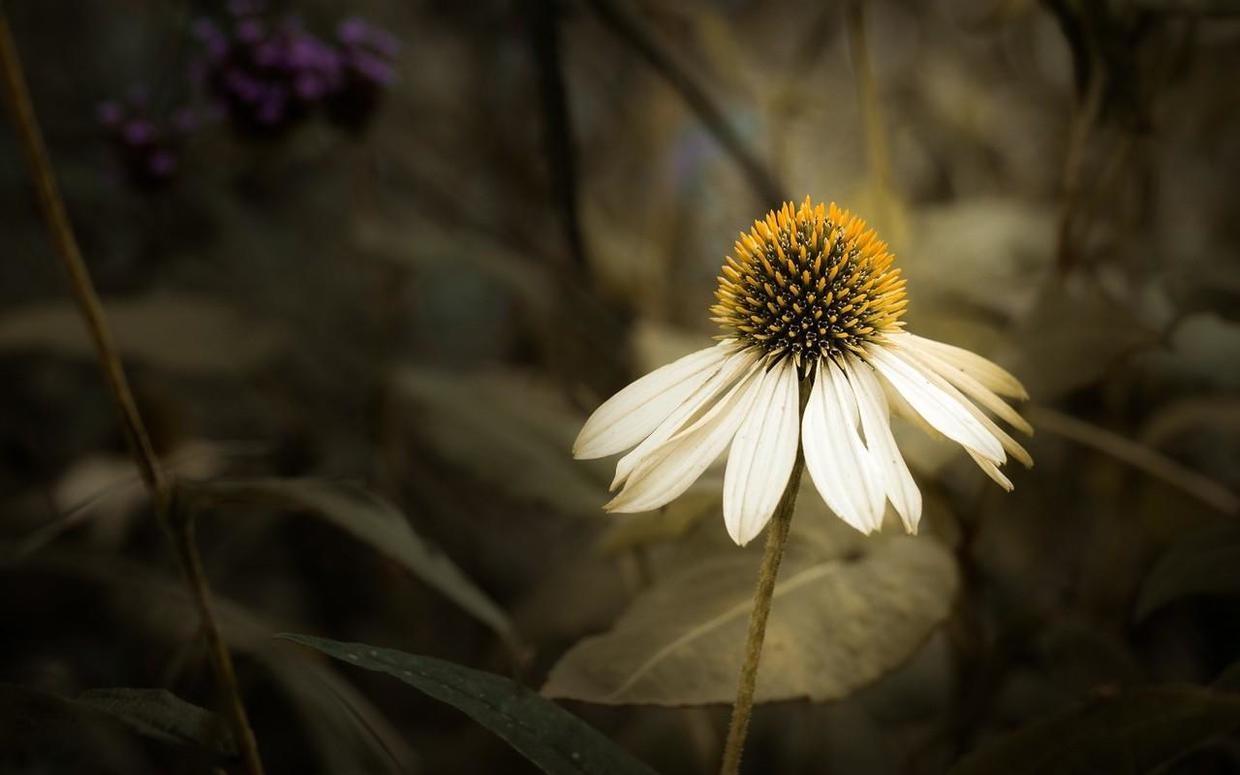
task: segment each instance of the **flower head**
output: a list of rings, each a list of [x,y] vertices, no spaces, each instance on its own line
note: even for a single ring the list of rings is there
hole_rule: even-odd
[[[683,493],[715,459],[728,450],[723,497],[724,522],[732,538],[742,546],[758,534],[772,516],[802,449],[806,468],[826,504],[845,522],[866,533],[880,528],[888,500],[910,533],[917,531],[922,498],[890,430],[891,404],[961,445],[990,477],[1009,490],[1012,484],[999,469],[1009,455],[1031,466],[1029,454],[986,413],[1028,434],[1032,428],[1003,398],[1028,398],[1014,376],[975,353],[905,332],[900,318],[907,304],[904,283],[887,247],[862,220],[832,205],[812,207],[808,197],[799,209],[789,202],[741,235],[720,274],[712,318],[727,331],[717,345],[686,356],[637,380],[600,406],[587,421],[573,447],[577,458],[595,458],[630,450],[618,463],[612,488],[621,490],[605,508],[614,512],[640,512],[661,507]]]
[[[907,303],[900,271],[892,266],[892,256],[862,220],[838,209],[835,204],[811,208],[808,199],[797,211],[789,204],[759,221],[734,244],[735,255],[727,258],[718,281],[714,319],[740,341],[776,357],[791,356],[797,364],[819,358],[839,358],[848,352],[862,354],[864,345],[903,325],[898,320]]]

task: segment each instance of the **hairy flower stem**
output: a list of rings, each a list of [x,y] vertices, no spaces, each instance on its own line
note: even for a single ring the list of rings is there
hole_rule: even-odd
[[[767,529],[767,538],[749,623],[744,656],[720,771],[722,775],[737,775],[751,717],[758,670],[779,569],[788,537],[798,491],[804,467],[803,451],[798,447],[797,457],[785,489]],[[809,380],[803,380],[801,387],[801,406],[803,411],[808,395]]]
[[[162,469],[131,390],[93,282],[74,235],[33,108],[22,67],[7,15],[0,5],[0,78],[3,82],[4,96],[30,168],[30,172],[54,247],[71,280],[73,294],[93,342],[109,388],[118,409],[134,460],[161,522],[168,531],[200,618],[215,676],[226,699],[239,750],[249,775],[262,775],[263,769],[235,676],[231,656],[221,636],[211,608],[211,595],[193,535],[192,523],[187,512],[176,505],[175,486]]]

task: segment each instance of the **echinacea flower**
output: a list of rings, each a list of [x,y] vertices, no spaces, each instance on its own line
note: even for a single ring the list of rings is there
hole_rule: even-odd
[[[740,236],[719,277],[712,319],[728,331],[715,346],[689,354],[635,381],[600,406],[585,423],[572,449],[576,458],[592,459],[630,450],[619,460],[612,489],[621,488],[605,510],[628,513],[655,510],[683,494],[718,457],[728,450],[723,490],[723,515],[730,537],[742,546],[759,534],[769,521],[792,474],[800,445],[811,480],[829,508],[848,524],[867,534],[880,528],[888,500],[909,532],[917,532],[922,497],[891,431],[891,405],[962,446],[985,473],[1009,491],[1013,485],[1000,469],[1010,455],[1029,467],[1030,455],[986,413],[1028,434],[1033,429],[1003,398],[1026,399],[1025,390],[1013,375],[976,353],[904,332],[905,284],[886,246],[862,220],[834,205],[812,207],[808,197],[798,210],[789,202]]]

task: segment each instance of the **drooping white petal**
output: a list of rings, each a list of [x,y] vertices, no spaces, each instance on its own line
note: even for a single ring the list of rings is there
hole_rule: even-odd
[[[608,512],[631,513],[651,510],[666,504],[684,492],[727,447],[751,407],[762,380],[761,363],[755,365],[733,388],[696,422],[678,433],[650,453],[632,473],[620,493],[603,508]]]
[[[785,358],[765,374],[754,403],[738,430],[729,453],[723,489],[723,514],[728,533],[737,544],[743,546],[760,533],[771,517],[786,486],[796,458],[799,433],[799,388],[796,367],[791,358]]]
[[[870,344],[866,349],[867,356],[877,370],[927,422],[946,437],[979,454],[998,463],[1007,460],[1002,444],[961,402],[934,384],[926,370],[891,348],[878,344]]]
[[[609,489],[614,490],[625,482],[629,476],[651,452],[685,426],[697,420],[715,398],[729,387],[757,361],[761,353],[755,347],[727,354],[716,372],[687,399],[660,423],[658,427],[636,447],[618,461],[614,478]]]
[[[879,469],[886,494],[891,501],[909,533],[916,533],[922,509],[922,497],[892,434],[889,412],[881,385],[869,365],[854,358],[844,358],[843,368],[853,389],[860,413],[861,422],[871,459]]]
[[[730,342],[722,342],[715,346],[689,354],[650,373],[630,384],[599,406],[587,420],[573,445],[574,458],[585,459],[603,457],[633,447],[654,430],[660,422],[717,371],[721,362],[736,346]]]
[[[944,377],[910,353],[909,356],[916,363],[923,366],[923,374],[930,382],[957,402],[965,409],[992,435],[997,439],[1005,451],[1028,468],[1033,467],[1033,460],[1027,450],[977,407]]]
[[[829,507],[845,522],[867,535],[881,526],[884,498],[881,481],[856,430],[856,409],[850,386],[840,370],[828,358],[819,360],[810,397],[802,421],[802,443],[806,466],[817,489]]]
[[[966,450],[975,462],[988,476],[1002,487],[1005,491],[1010,492],[1014,489],[1013,483],[1001,471],[993,462],[975,453],[971,450]]]
[[[983,385],[998,395],[1023,400],[1029,399],[1028,393],[1018,379],[1009,372],[986,358],[963,348],[905,332],[901,332],[893,335],[889,334],[888,338],[897,340],[904,338],[911,340],[921,347],[932,351],[948,363],[974,377]]]
[[[1012,407],[968,372],[942,358],[934,348],[925,347],[915,340],[906,339],[897,343],[898,348],[941,376],[969,398],[975,401],[1018,430],[1028,435],[1033,435],[1033,427]]]

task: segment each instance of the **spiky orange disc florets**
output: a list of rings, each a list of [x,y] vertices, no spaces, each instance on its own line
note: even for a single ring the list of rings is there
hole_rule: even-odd
[[[847,351],[861,352],[863,344],[902,326],[899,318],[907,305],[903,280],[885,243],[860,219],[832,204],[813,207],[808,196],[799,209],[789,202],[755,223],[749,234],[741,234],[719,275],[713,319],[742,341],[778,356],[791,355],[800,364],[803,358],[838,357]]]

